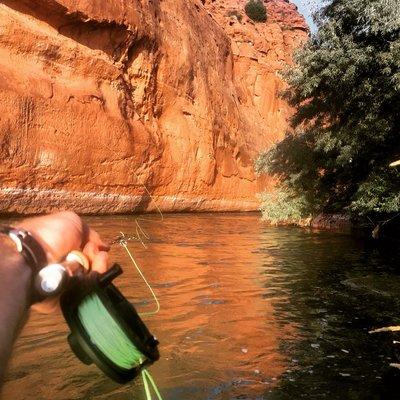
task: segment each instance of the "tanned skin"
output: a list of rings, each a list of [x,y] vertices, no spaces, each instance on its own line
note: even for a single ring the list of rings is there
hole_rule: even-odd
[[[29,300],[31,293],[32,271],[22,256],[17,252],[14,244],[4,235],[0,235],[0,252],[0,387],[12,350],[13,344],[26,321],[30,310]],[[30,232],[42,246],[46,253],[49,263],[60,262],[71,250],[81,250],[89,259],[92,270],[101,273],[107,271],[108,253],[109,247],[101,240],[99,235],[85,224],[77,214],[69,211],[28,219],[16,225]],[[58,309],[58,298],[54,298],[32,306],[38,312],[50,313]]]

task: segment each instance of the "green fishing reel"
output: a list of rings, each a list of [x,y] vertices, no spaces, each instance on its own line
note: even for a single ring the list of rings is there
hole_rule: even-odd
[[[158,340],[151,334],[133,306],[111,282],[123,272],[119,264],[114,264],[110,270],[103,274],[92,273],[78,278],[70,284],[70,288],[62,295],[60,302],[63,314],[71,332],[68,337],[68,341],[72,350],[81,361],[88,365],[94,363],[109,377],[115,381],[124,384],[134,379],[145,368],[159,359]]]

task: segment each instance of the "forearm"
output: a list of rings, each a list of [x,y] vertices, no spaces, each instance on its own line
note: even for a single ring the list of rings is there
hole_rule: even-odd
[[[13,343],[17,336],[18,332],[26,318],[29,308],[29,303],[31,283],[31,276],[32,272],[22,256],[11,247],[1,243],[0,274],[0,383],[1,381],[9,358],[12,350]]]

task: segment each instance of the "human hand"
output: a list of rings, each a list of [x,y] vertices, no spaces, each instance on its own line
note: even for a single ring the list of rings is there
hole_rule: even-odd
[[[101,273],[107,271],[107,266],[109,246],[103,242],[97,232],[88,227],[75,212],[66,211],[48,215],[31,218],[22,221],[18,226],[30,232],[41,245],[46,253],[49,264],[62,261],[68,253],[74,250],[81,250],[88,259],[92,270]],[[58,298],[51,298],[34,306],[34,309],[41,312],[50,312],[56,309],[58,304]]]

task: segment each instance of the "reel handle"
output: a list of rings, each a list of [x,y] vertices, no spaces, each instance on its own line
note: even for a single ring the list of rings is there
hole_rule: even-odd
[[[50,264],[40,270],[36,277],[35,276],[34,287],[35,295],[40,299],[44,299],[48,297],[52,297],[60,294],[67,284],[72,276],[90,272],[90,266],[89,261],[85,255],[79,251],[73,251],[68,254],[63,262],[59,263]]]

